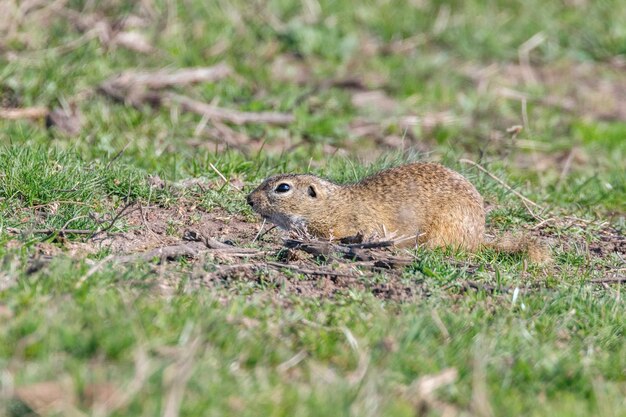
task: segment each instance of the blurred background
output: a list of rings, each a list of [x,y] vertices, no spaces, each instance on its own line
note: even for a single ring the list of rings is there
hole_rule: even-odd
[[[49,146],[76,151],[86,161],[107,161],[116,158],[146,172],[170,180],[215,174],[208,163],[218,161],[224,172],[245,182],[256,182],[259,176],[281,170],[324,171],[326,164],[340,156],[367,163],[387,155],[444,161],[453,165],[463,156],[506,173],[545,191],[541,198],[597,208],[602,216],[614,217],[624,210],[623,162],[626,145],[626,7],[621,0],[435,1],[282,1],[114,1],[4,1],[0,5],[0,141],[26,147]],[[200,74],[187,71],[198,66],[206,69]]]

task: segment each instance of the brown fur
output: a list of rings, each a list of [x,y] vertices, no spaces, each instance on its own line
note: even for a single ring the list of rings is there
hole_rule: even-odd
[[[382,171],[353,184],[339,185],[313,175],[300,175],[286,174],[273,176],[267,179],[248,196],[248,202],[257,213],[286,230],[300,230],[321,238],[343,238],[362,234],[369,237],[417,237],[405,241],[405,245],[425,244],[429,247],[442,247],[449,246],[474,252],[484,245],[485,215],[482,198],[474,186],[460,174],[441,165],[433,163],[414,163]],[[279,184],[287,184],[290,188],[289,192],[280,193],[275,190]],[[498,247],[493,242],[490,247]]]

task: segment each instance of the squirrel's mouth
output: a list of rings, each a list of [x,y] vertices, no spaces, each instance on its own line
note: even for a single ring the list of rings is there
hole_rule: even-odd
[[[275,213],[269,214],[262,214],[261,217],[266,220],[274,224],[283,230],[304,229],[305,223],[303,219],[298,216],[294,215],[281,214]]]

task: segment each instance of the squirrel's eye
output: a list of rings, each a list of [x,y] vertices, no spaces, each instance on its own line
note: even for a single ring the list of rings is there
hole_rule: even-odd
[[[289,185],[285,183],[281,183],[275,188],[275,192],[280,193],[284,193],[290,190],[290,186]]]

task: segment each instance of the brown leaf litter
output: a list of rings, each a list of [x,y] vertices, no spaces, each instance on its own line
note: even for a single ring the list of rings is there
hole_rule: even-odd
[[[545,107],[553,107],[592,120],[626,120],[626,75],[622,69],[610,64],[564,61],[542,66],[531,66],[527,64],[493,64],[486,67],[482,66],[466,65],[462,72],[476,83],[478,91],[495,94],[504,98],[535,103]],[[539,93],[529,93],[528,90],[535,91],[539,88],[543,91]]]
[[[53,128],[53,127],[62,133],[70,136],[74,136],[79,134],[84,123],[84,118],[76,103],[71,103],[67,105],[55,108],[46,115],[46,127]]]
[[[232,123],[238,125],[253,123],[262,123],[280,125],[286,125],[295,121],[295,117],[290,113],[270,112],[248,112],[220,107],[214,104],[208,104],[184,95],[163,90],[168,87],[186,85],[201,82],[214,82],[222,79],[232,74],[230,67],[223,62],[212,67],[196,68],[184,68],[173,71],[143,71],[129,70],[105,80],[99,87],[100,92],[114,99],[136,107],[147,105],[155,107],[163,106],[170,107],[178,107],[184,111],[197,114],[209,120],[213,120]]]

